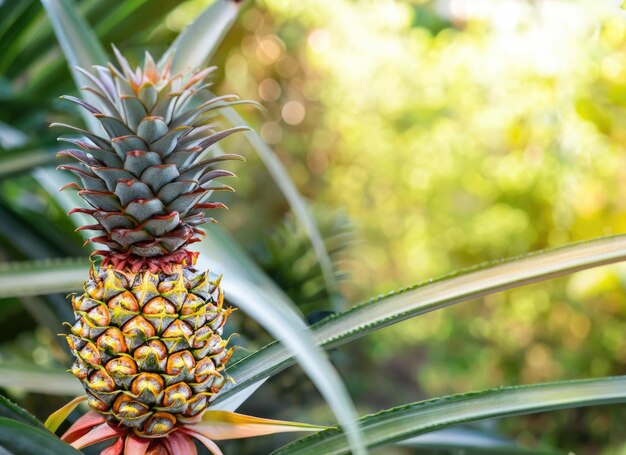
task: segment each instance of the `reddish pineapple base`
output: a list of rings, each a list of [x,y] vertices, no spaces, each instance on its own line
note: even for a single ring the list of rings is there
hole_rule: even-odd
[[[198,439],[214,455],[224,455],[216,443],[202,434],[185,427],[180,427],[177,431],[170,433],[167,437],[152,439],[138,436],[129,429],[112,425],[101,415],[93,411],[86,414],[77,421],[62,437],[64,441],[78,448],[109,440],[116,439],[112,445],[101,451],[100,455],[197,455],[197,449],[191,437]]]
[[[135,255],[131,253],[116,252],[107,250],[98,250],[91,254],[103,256],[102,267],[110,265],[115,269],[121,271],[128,269],[136,274],[141,270],[147,270],[153,273],[157,273],[161,271],[168,274],[172,274],[175,266],[180,265],[184,266],[196,264],[199,253],[182,249],[173,253],[162,256],[150,257],[143,257]]]

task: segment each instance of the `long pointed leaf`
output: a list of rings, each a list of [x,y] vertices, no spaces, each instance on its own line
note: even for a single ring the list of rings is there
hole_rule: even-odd
[[[0,395],[0,417],[11,418],[9,419],[17,420],[40,429],[45,429],[44,425],[28,412],[2,395]]]
[[[169,57],[173,56],[172,70],[173,74],[190,69],[198,69],[212,56],[237,17],[242,2],[231,0],[218,0],[207,8],[189,25],[181,33],[160,60],[159,64],[163,66]]]
[[[48,431],[35,428],[22,422],[10,419],[4,417],[0,417],[0,453],[7,454],[26,454],[49,455],[79,455],[80,453]]]
[[[410,404],[365,417],[360,421],[368,446],[378,446],[402,440],[417,435],[467,422],[496,417],[503,417],[605,404],[622,403],[626,402],[626,376],[586,380],[564,381],[526,386],[508,387],[452,396]],[[272,455],[296,455],[315,454],[336,455],[348,453],[349,449],[346,439],[341,430],[330,429],[296,441],[275,451]]]
[[[320,345],[331,347],[353,340],[380,328],[460,302],[590,268],[626,260],[626,234],[597,239],[528,255],[464,270],[456,274],[422,284],[366,302],[343,313],[320,322],[312,327],[314,338]],[[228,370],[236,382],[230,389],[221,393],[217,400],[225,399],[232,393],[238,392],[248,385],[280,371],[293,363],[287,351],[274,342],[233,365]]]
[[[0,388],[9,388],[45,394],[75,396],[85,392],[78,381],[70,374],[66,371],[61,369],[44,369],[30,365],[17,365],[2,363],[0,366]]]
[[[91,263],[86,259],[66,258],[68,259],[39,260],[0,264],[0,298],[20,296],[30,296],[60,292],[79,291],[82,287],[81,283],[87,278],[87,272]]]
[[[217,411],[209,409],[202,415],[202,421],[196,424],[187,424],[186,428],[191,431],[201,434],[214,441],[233,439],[239,439],[286,432],[315,432],[323,430],[327,428],[303,423],[267,419],[244,415],[226,411]]]
[[[51,432],[55,432],[59,427],[67,418],[71,413],[79,404],[87,399],[87,395],[82,395],[75,398],[61,408],[56,411],[49,416],[45,423],[45,427]]]
[[[76,5],[69,0],[41,0],[51,22],[56,36],[70,67],[71,72],[77,87],[91,85],[90,81],[83,75],[72,69],[76,66],[89,70],[93,65],[105,65],[108,60],[107,55],[93,31],[82,16],[78,14]],[[91,131],[95,132],[100,131],[99,123],[92,115],[81,109],[81,113]],[[84,96],[89,103],[97,102],[94,94],[86,92]]]

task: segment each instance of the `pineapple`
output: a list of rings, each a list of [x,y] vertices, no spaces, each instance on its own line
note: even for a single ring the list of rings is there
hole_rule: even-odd
[[[83,383],[89,405],[114,427],[123,428],[145,438],[165,437],[181,426],[198,421],[211,399],[226,382],[224,367],[232,352],[221,332],[231,309],[224,307],[219,277],[195,268],[197,254],[185,249],[203,235],[199,225],[214,219],[206,216],[205,210],[223,207],[222,203],[206,201],[213,190],[233,190],[228,186],[211,186],[214,179],[235,174],[214,168],[219,161],[241,159],[239,155],[224,154],[214,157],[205,157],[206,148],[243,128],[216,131],[211,121],[220,107],[238,103],[236,96],[200,98],[208,85],[204,81],[214,68],[172,75],[169,65],[159,69],[148,52],[142,68],[132,69],[126,59],[114,48],[119,66],[95,67],[95,74],[78,68],[93,84],[86,89],[98,100],[97,107],[75,97],[64,97],[88,110],[101,123],[103,135],[60,124],[81,134],[80,138],[61,137],[78,148],[63,151],[58,155],[78,161],[76,165],[63,165],[58,168],[74,173],[83,184],[69,183],[91,207],[72,210],[91,216],[96,222],[78,229],[97,232],[89,241],[105,246],[92,254],[102,256],[101,265],[92,267],[82,295],[71,297],[76,320],[66,338],[76,359],[70,371]]]

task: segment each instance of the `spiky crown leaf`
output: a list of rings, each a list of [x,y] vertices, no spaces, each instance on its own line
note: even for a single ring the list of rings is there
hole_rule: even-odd
[[[218,131],[211,122],[222,107],[246,102],[233,95],[214,97],[200,103],[199,95],[211,85],[204,80],[216,67],[171,76],[171,63],[159,69],[150,54],[146,52],[143,68],[132,69],[126,59],[114,48],[120,69],[111,64],[106,67],[94,66],[95,74],[76,68],[93,84],[82,89],[95,95],[98,101],[95,105],[71,96],[62,97],[79,105],[93,115],[101,124],[105,136],[64,124],[56,124],[80,133],[83,137],[63,137],[59,139],[79,147],[62,151],[57,155],[78,161],[76,165],[63,165],[58,168],[74,173],[83,184],[71,183],[63,188],[74,188],[91,207],[74,209],[70,213],[86,213],[97,222],[78,229],[99,232],[88,240],[108,247],[93,253],[104,256],[103,265],[111,264],[120,270],[128,266],[133,270],[147,269],[153,271],[166,270],[175,264],[194,263],[195,256],[184,248],[204,234],[197,226],[214,220],[204,214],[206,210],[223,207],[223,203],[207,201],[212,191],[233,191],[228,185],[213,186],[213,179],[235,175],[228,171],[214,168],[218,162],[243,158],[232,153],[206,158],[207,149],[222,139],[247,127],[236,127]]]

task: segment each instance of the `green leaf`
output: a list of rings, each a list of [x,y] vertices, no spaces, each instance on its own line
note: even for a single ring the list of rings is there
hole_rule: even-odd
[[[0,179],[10,177],[23,172],[29,171],[38,166],[47,165],[51,164],[55,162],[55,154],[41,149],[14,149],[0,153]]]
[[[60,259],[39,260],[0,264],[0,298],[20,296],[29,296],[62,292],[81,291],[82,283],[87,277],[87,272],[91,263],[87,259],[67,258]]]
[[[7,398],[1,395],[0,396],[0,417],[2,417],[20,421],[29,425],[36,427],[40,429],[45,429],[44,425],[27,411],[11,401]]]
[[[38,429],[21,422],[0,416],[0,453],[4,454],[19,455],[27,454],[48,455],[76,455],[81,453],[47,431]]]
[[[89,68],[94,65],[103,65],[107,63],[108,59],[106,52],[103,49],[93,31],[82,16],[78,14],[76,5],[69,0],[41,0],[51,22],[56,35],[68,62],[72,66],[79,66],[85,68]],[[77,86],[83,85],[82,79],[79,84],[77,80]]]
[[[0,388],[12,388],[32,392],[54,395],[76,396],[85,393],[79,381],[64,369],[54,369],[38,367],[32,364],[24,365],[2,363],[0,366]]]
[[[429,281],[404,290],[371,300],[333,317],[328,318],[312,326],[314,338],[321,346],[330,347],[342,344],[389,325],[460,302],[586,269],[626,260],[626,235],[602,238],[488,264],[464,270],[452,275]],[[290,354],[279,344],[273,342],[228,368],[228,372],[235,380],[235,384],[228,390],[221,393],[217,400],[225,399],[232,393],[238,392],[247,386],[280,371],[293,363]]]
[[[478,392],[450,396],[411,404],[391,409],[359,419],[368,446],[373,447],[404,440],[409,437],[467,422],[490,418],[511,416],[605,404],[622,403],[626,402],[626,376],[584,380],[564,381],[526,386],[506,387]],[[274,455],[315,454],[336,455],[348,453],[349,449],[346,439],[341,430],[331,429],[300,439],[273,452]]]
[[[163,66],[169,58],[173,56],[172,69],[173,74],[191,69],[199,69],[215,52],[237,17],[242,3],[231,0],[218,0],[203,11],[196,19],[181,32],[160,60],[158,65]]]
[[[51,22],[57,38],[70,67],[71,72],[77,87],[92,85],[90,80],[72,68],[77,66],[89,70],[94,65],[106,65],[108,58],[106,53],[99,42],[96,35],[82,16],[78,14],[76,5],[69,0],[41,0]],[[81,114],[92,132],[100,131],[100,127],[96,119],[86,111],[81,109]],[[86,91],[83,95],[88,104],[97,102],[96,96]]]

